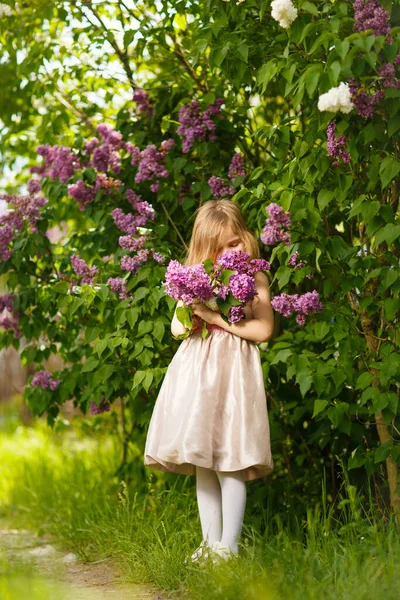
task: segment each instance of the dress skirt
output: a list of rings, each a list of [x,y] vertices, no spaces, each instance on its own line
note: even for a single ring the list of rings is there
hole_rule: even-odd
[[[164,471],[169,471],[189,475],[196,475],[196,466],[224,472],[243,471],[243,479],[247,481],[265,476],[272,472],[274,467],[270,443],[270,430],[259,348],[255,342],[240,337],[216,325],[208,324],[209,334],[203,339],[199,329],[183,340],[168,367],[157,398],[149,425],[144,452],[144,465]]]

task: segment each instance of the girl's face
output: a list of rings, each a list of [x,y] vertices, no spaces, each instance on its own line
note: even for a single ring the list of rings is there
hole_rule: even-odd
[[[237,250],[245,251],[245,245],[242,239],[235,234],[229,225],[227,225],[224,230],[222,234],[220,247],[218,251],[218,255],[230,251],[239,251]]]

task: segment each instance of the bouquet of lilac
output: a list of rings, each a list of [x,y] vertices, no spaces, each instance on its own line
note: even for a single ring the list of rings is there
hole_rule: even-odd
[[[189,330],[175,338],[184,340],[194,329],[192,305],[195,299],[200,301],[213,310],[219,310],[223,319],[229,324],[240,321],[245,315],[243,309],[244,305],[253,300],[258,293],[256,289],[254,275],[258,271],[270,271],[270,263],[263,259],[250,259],[250,255],[246,252],[233,250],[218,256],[215,263],[208,259],[199,264],[192,266],[182,265],[176,260],[172,260],[168,263],[165,280],[162,284],[167,294],[172,298],[183,301],[184,305],[177,308],[177,318]],[[202,337],[205,338],[208,334],[207,324],[202,320]]]

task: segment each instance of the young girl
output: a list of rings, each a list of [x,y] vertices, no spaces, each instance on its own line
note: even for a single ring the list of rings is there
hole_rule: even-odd
[[[222,318],[220,312],[214,311],[197,301],[192,305],[196,327],[192,331],[191,335],[182,341],[167,370],[150,420],[144,454],[144,464],[157,469],[196,476],[196,492],[203,538],[199,548],[190,556],[193,562],[210,554],[212,561],[238,554],[238,543],[242,528],[246,502],[246,481],[269,475],[274,467],[270,445],[270,432],[260,353],[257,343],[269,341],[273,333],[274,318],[270,300],[268,277],[260,270],[255,275],[257,297],[245,307],[245,319],[229,325]],[[248,252],[252,258],[260,258],[260,252],[256,238],[248,228],[239,207],[229,199],[206,201],[197,211],[185,264],[195,265],[210,257],[215,262],[218,255],[228,251],[242,250]],[[171,325],[172,335],[184,334],[186,329],[177,318],[175,310]],[[206,321],[209,332],[205,339],[201,334],[201,319]]]

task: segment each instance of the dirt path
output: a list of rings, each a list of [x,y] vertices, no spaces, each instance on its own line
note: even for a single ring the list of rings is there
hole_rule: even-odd
[[[29,589],[29,598],[44,600],[106,600],[112,598],[116,600],[169,600],[150,585],[122,583],[116,567],[111,558],[94,563],[81,563],[74,554],[60,551],[49,535],[37,537],[33,531],[25,529],[10,529],[4,521],[0,521],[0,573],[2,577],[0,596],[14,600],[25,600]],[[34,594],[35,589],[40,592]]]

